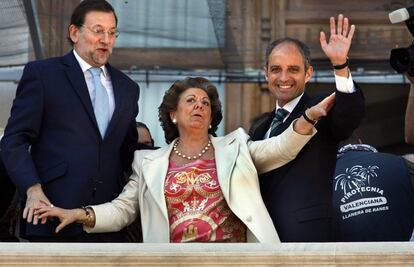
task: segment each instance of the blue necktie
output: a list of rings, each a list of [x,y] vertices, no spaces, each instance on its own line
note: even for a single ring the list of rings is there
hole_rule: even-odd
[[[109,101],[108,96],[106,90],[102,84],[100,77],[100,73],[102,72],[102,68],[94,68],[94,67],[87,70],[92,74],[94,87],[95,87],[95,98],[94,109],[95,117],[102,137],[103,139],[110,119],[109,105]]]
[[[275,112],[275,116],[273,120],[272,121],[271,126],[271,130],[269,136],[270,137],[274,136],[274,135],[276,131],[278,126],[283,123],[284,118],[290,113],[286,110],[282,108],[280,108]]]

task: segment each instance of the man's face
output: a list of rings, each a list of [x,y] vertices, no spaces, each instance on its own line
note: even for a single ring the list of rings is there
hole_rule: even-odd
[[[74,25],[69,26],[70,37],[74,44],[73,46],[75,50],[81,58],[94,67],[99,67],[107,63],[112,51],[116,39],[115,35],[116,27],[116,22],[114,14],[110,12],[93,11],[86,14],[83,25],[79,28]]]
[[[306,84],[310,79],[312,75],[312,69],[311,65],[305,72],[304,60],[298,48],[293,43],[281,43],[273,49],[269,57],[267,69],[265,66],[265,75],[268,82],[268,87],[273,96],[277,99],[278,103],[281,107],[303,93]]]

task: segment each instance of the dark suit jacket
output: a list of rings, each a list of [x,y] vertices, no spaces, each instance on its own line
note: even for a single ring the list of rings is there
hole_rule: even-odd
[[[321,119],[316,125],[318,132],[308,143],[294,160],[279,168],[260,176],[261,191],[266,205],[282,242],[315,242],[332,240],[332,177],[334,173],[337,149],[339,141],[348,138],[361,121],[365,109],[363,96],[361,90],[357,89],[354,93],[348,94],[337,91],[335,105],[325,118]],[[276,136],[286,129],[292,121],[302,115],[305,109],[318,103],[323,97],[316,97],[312,99],[305,93],[286,121],[279,126]],[[274,112],[265,114],[254,123],[250,131],[251,136],[253,140],[262,140],[269,127],[274,116]]]
[[[15,193],[15,187],[6,172],[1,155],[0,156],[0,217],[1,219],[9,207],[12,201],[13,197]]]
[[[104,139],[100,135],[83,73],[72,51],[65,56],[27,63],[17,89],[10,116],[1,144],[1,151],[5,165],[10,176],[23,196],[32,184],[41,183],[45,194],[54,205],[66,208],[77,208],[85,205],[103,203],[114,199],[121,191],[124,185],[123,172],[125,168],[130,168],[137,136],[135,125],[135,118],[138,112],[139,86],[124,74],[107,64],[113,87],[115,102],[115,109]],[[47,236],[54,235],[54,229],[57,224],[57,220],[40,226],[26,225],[26,234],[32,236]],[[65,236],[75,236],[82,233],[81,225],[73,224],[60,233]],[[108,240],[120,240],[121,233],[107,235]]]
[[[6,171],[0,153],[0,242],[18,242],[18,239],[13,235],[15,227],[15,218],[17,214],[18,210],[17,203],[15,203],[14,197],[16,189],[13,183],[8,176]]]

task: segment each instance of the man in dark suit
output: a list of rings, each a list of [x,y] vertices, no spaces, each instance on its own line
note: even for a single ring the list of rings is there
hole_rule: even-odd
[[[335,93],[336,100],[334,106],[325,118],[321,119],[316,125],[318,132],[293,161],[260,177],[262,195],[282,242],[309,242],[332,241],[332,177],[334,173],[336,158],[336,153],[339,141],[348,137],[359,124],[364,112],[364,99],[361,91],[353,82],[348,67],[348,52],[350,47],[355,26],[349,26],[348,19],[339,14],[337,28],[334,17],[330,17],[330,25],[331,33],[329,42],[326,41],[325,33],[321,32],[320,41],[323,50],[333,65],[337,89]],[[268,86],[276,101],[276,108],[273,112],[264,114],[253,124],[250,133],[253,140],[258,140],[277,135],[284,131],[292,121],[303,115],[312,123],[317,123],[314,119],[307,116],[306,109],[320,101],[320,97],[312,98],[305,93],[305,85],[311,78],[313,69],[310,63],[310,51],[306,45],[295,39],[285,38],[277,40],[270,44],[266,52],[266,60],[265,75],[268,82]],[[283,108],[283,112],[278,109]]]
[[[130,167],[137,136],[135,125],[135,118],[138,112],[139,86],[120,71],[107,64],[117,36],[117,19],[113,7],[104,0],[85,0],[80,3],[73,12],[68,32],[74,50],[61,57],[27,63],[17,89],[10,116],[1,144],[1,151],[7,171],[22,196],[27,196],[23,216],[27,221],[22,228],[27,239],[34,241],[98,242],[108,241],[117,242],[126,240],[125,231],[96,235],[86,235],[79,224],[74,225],[57,236],[54,232],[58,221],[45,221],[39,222],[35,210],[43,205],[54,205],[69,208],[102,203],[112,200],[120,193],[124,185],[123,172]]]

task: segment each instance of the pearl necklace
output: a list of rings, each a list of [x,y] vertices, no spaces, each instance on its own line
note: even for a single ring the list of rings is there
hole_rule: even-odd
[[[209,140],[207,145],[206,145],[198,155],[194,156],[188,156],[180,152],[177,148],[178,144],[179,144],[179,140],[177,140],[177,141],[173,146],[174,153],[181,157],[189,160],[193,160],[201,158],[202,155],[208,151],[211,146],[211,140]]]

